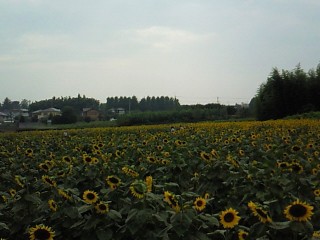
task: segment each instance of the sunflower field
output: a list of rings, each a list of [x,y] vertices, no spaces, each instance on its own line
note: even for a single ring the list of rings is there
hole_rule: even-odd
[[[279,120],[262,122],[232,122],[123,127],[68,130],[54,130],[0,134],[0,239],[28,239],[32,240],[75,239],[93,240],[124,239],[182,239],[186,240],[229,239],[294,239],[320,239],[320,144],[320,125],[318,120]]]

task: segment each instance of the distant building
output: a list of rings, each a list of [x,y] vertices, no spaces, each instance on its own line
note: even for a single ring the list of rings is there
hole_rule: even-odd
[[[47,108],[49,109],[39,110],[32,112],[32,118],[37,118],[39,120],[47,119],[51,116],[52,117],[57,116],[61,116],[61,111],[60,109],[52,108]]]
[[[28,109],[12,109],[11,112],[12,117],[15,118],[21,116],[25,117],[29,117],[29,114]]]
[[[0,123],[2,123],[7,119],[8,115],[6,113],[0,112]]]
[[[84,108],[82,112],[82,116],[85,120],[87,119],[91,121],[96,121],[100,119],[100,112],[97,110],[89,108]]]
[[[120,115],[125,114],[125,109],[123,108],[112,108],[108,110],[110,111],[108,112],[114,113],[112,114]]]

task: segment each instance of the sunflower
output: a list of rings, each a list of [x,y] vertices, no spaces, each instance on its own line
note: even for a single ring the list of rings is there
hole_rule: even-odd
[[[52,199],[50,199],[49,201],[48,199],[48,204],[50,209],[54,212],[58,211],[57,210],[57,206],[56,202]]]
[[[130,168],[126,167],[123,167],[122,170],[126,175],[133,177],[138,177],[139,175],[139,173]]]
[[[46,172],[48,172],[50,168],[47,164],[43,163],[40,163],[39,166],[39,168],[45,171]]]
[[[312,175],[317,175],[319,171],[317,168],[313,168],[311,171]]]
[[[55,233],[50,227],[43,225],[36,225],[36,226],[29,229],[29,239],[32,240],[53,240],[55,235]]]
[[[291,149],[293,152],[297,152],[301,150],[301,148],[299,146],[295,145],[294,146],[293,145]]]
[[[163,139],[163,141],[162,142],[166,144],[167,143],[170,141],[167,139]]]
[[[72,158],[68,156],[63,156],[62,159],[65,163],[70,164],[72,163]]]
[[[98,164],[99,163],[99,159],[95,157],[92,158],[92,163],[94,164]]]
[[[117,158],[118,156],[118,158],[121,157],[122,153],[120,150],[116,150],[115,154]]]
[[[206,201],[205,199],[201,197],[197,197],[195,201],[194,200],[194,205],[195,209],[199,211],[200,212],[204,210],[206,206]]]
[[[299,174],[301,174],[303,171],[303,167],[300,163],[296,162],[294,162],[290,164],[291,169],[295,172]]]
[[[24,188],[24,183],[21,177],[22,176],[16,175],[15,177],[15,181],[20,187]]]
[[[316,197],[320,197],[320,189],[315,189],[313,192]]]
[[[85,154],[84,153],[83,158],[84,163],[88,164],[92,164],[93,160],[89,155]]]
[[[210,195],[209,193],[205,193],[204,197],[205,199],[209,199]]]
[[[96,150],[100,150],[100,147],[96,144],[95,144],[92,146],[93,150],[98,151]]]
[[[246,155],[245,154],[244,150],[240,149],[239,151],[239,155],[242,156]]]
[[[147,187],[147,192],[151,192],[152,190],[153,180],[152,176],[147,176],[145,180]]]
[[[312,236],[317,239],[319,239],[320,237],[320,231],[314,231]]]
[[[83,196],[84,201],[89,204],[93,204],[96,203],[99,197],[97,193],[93,191],[89,190],[85,190],[87,191],[84,191]]]
[[[116,176],[112,175],[110,177],[109,175],[106,179],[107,183],[110,187],[111,189],[115,189],[117,187],[121,184],[121,179]]]
[[[147,159],[147,160],[149,163],[153,163],[154,164],[158,162],[157,158],[156,158],[152,156],[148,156]]]
[[[145,182],[140,180],[137,180],[135,181],[131,184],[129,188],[131,192],[131,194],[135,197],[140,199],[144,197],[144,195],[147,191],[147,186]]]
[[[108,212],[109,210],[109,206],[108,204],[103,202],[99,202],[99,203],[95,205],[96,212],[100,214],[104,214]]]
[[[55,162],[52,160],[45,160],[45,164],[47,164],[48,165],[50,169],[55,165]]]
[[[61,189],[58,189],[58,194],[65,200],[71,200],[72,198],[68,193]]]
[[[162,151],[163,147],[164,146],[158,145],[157,148],[157,150]]]
[[[281,169],[285,169],[289,167],[290,165],[291,164],[285,161],[282,162],[280,161],[277,162],[277,167]]]
[[[170,164],[171,163],[170,160],[165,159],[161,159],[161,164],[166,165]]]
[[[257,206],[256,204],[251,201],[248,204],[248,206],[252,212],[254,216],[258,217],[261,222],[263,223],[272,222],[272,220],[269,216],[267,212],[268,211],[263,210],[262,208]]]
[[[298,199],[286,207],[284,211],[285,217],[291,221],[299,221],[301,222],[306,221],[311,219],[311,217],[313,214],[312,209],[313,211],[313,206],[310,205],[305,202],[303,202]]]
[[[167,191],[165,191],[164,194],[164,201],[168,203],[172,209],[173,208],[176,212],[178,212],[180,211],[180,207],[175,195]]]
[[[12,198],[13,197],[16,195],[16,190],[11,188],[10,190],[9,188],[9,192]]]
[[[248,232],[245,231],[241,229],[238,231],[238,236],[239,240],[245,240],[248,235]]]
[[[50,176],[44,175],[42,177],[43,182],[48,184],[53,187],[56,187],[56,182],[49,177]]]
[[[212,159],[212,155],[207,153],[203,151],[201,151],[200,154],[201,159],[203,159],[205,161],[211,161]]]
[[[219,155],[218,154],[216,150],[214,149],[212,150],[210,151],[212,152],[210,152],[213,157],[218,158]]]
[[[33,154],[33,150],[30,148],[29,148],[25,150],[25,154],[27,157],[31,157]]]
[[[314,147],[313,143],[308,143],[306,147],[309,149],[312,149]]]
[[[230,208],[226,210],[221,212],[219,216],[220,218],[220,223],[222,224],[224,228],[232,228],[238,225],[240,218],[237,214],[239,213],[235,210],[236,209]]]

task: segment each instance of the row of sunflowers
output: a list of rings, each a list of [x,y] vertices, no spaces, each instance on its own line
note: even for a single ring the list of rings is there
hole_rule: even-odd
[[[279,120],[262,122],[232,122],[165,125],[130,127],[40,131],[0,134],[0,239],[19,239],[42,240],[65,239],[95,239],[99,240],[116,239],[241,239],[320,239],[320,177],[320,125],[318,120]]]

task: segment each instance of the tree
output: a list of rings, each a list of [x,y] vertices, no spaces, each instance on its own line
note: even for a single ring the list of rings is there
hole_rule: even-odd
[[[262,83],[255,98],[255,107],[258,120],[277,119],[287,116],[301,113],[312,110],[320,110],[319,100],[320,90],[320,67],[318,64],[317,70],[310,70],[308,74],[306,74],[299,64],[292,71],[284,70],[280,73],[277,68],[274,68],[268,78],[266,83]]]
[[[28,109],[30,103],[31,102],[26,99],[23,99],[20,103],[20,108],[23,109]]]
[[[12,110],[12,104],[11,100],[7,97],[6,97],[3,102],[2,107],[3,110]]]
[[[62,109],[62,112],[61,116],[54,116],[52,119],[53,123],[58,124],[69,124],[76,123],[77,121],[77,116],[73,107],[69,106],[67,106]]]

